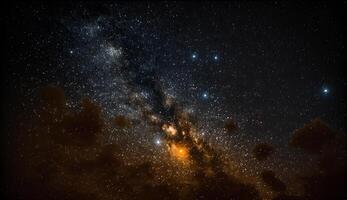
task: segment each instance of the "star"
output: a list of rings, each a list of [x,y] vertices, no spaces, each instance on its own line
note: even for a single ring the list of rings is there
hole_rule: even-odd
[[[197,58],[197,54],[195,53],[193,53],[192,56],[193,59],[196,59]]]
[[[208,99],[209,96],[207,92],[204,92],[202,95],[202,96],[204,99]]]
[[[73,50],[70,50],[69,53],[72,54],[74,53]]]
[[[160,143],[162,142],[158,139],[154,142],[158,145],[162,144]]]
[[[218,60],[218,56],[216,54],[214,57],[214,60]]]
[[[323,92],[324,94],[328,94],[329,93],[329,89],[327,88],[323,88]]]

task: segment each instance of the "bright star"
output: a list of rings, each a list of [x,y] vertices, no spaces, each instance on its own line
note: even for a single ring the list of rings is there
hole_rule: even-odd
[[[323,91],[324,94],[328,94],[329,93],[329,89],[328,88],[324,88]]]
[[[218,56],[216,54],[214,57],[214,60],[218,60]]]
[[[202,96],[203,96],[204,99],[207,99],[208,97],[208,93],[206,92],[204,92]]]
[[[158,144],[158,145],[162,142],[159,140],[160,139],[156,140],[156,144]]]
[[[70,50],[70,54],[73,54],[73,50]]]
[[[197,57],[198,56],[194,53],[192,56],[193,59],[196,59]]]

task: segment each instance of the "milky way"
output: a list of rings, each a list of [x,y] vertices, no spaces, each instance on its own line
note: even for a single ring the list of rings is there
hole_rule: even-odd
[[[344,123],[346,106],[343,94],[346,84],[341,72],[342,66],[343,35],[340,5],[324,4],[289,4],[276,2],[250,3],[227,2],[117,3],[90,3],[35,4],[13,3],[8,8],[9,15],[5,16],[8,66],[4,71],[5,94],[4,107],[6,137],[5,158],[7,198],[12,199],[221,199],[341,199],[346,198],[341,189],[345,180],[345,127]],[[322,189],[325,182],[330,182],[332,186]]]

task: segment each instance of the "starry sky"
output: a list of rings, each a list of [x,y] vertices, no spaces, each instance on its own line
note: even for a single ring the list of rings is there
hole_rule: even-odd
[[[342,70],[345,46],[343,26],[345,2],[333,4],[325,2],[295,3],[276,1],[270,2],[130,2],[98,3],[93,1],[85,3],[27,3],[14,2],[8,5],[6,14],[2,19],[5,25],[5,53],[7,67],[2,69],[3,74],[4,158],[5,170],[4,187],[8,199],[222,199],[346,199],[341,189],[346,179],[344,169],[345,162],[346,102],[344,94],[347,84]],[[331,181],[331,188],[321,189],[326,182]]]

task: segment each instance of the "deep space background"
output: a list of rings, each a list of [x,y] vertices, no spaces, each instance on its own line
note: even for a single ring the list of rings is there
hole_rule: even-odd
[[[3,51],[6,65],[2,67],[2,152],[3,168],[2,191],[7,199],[275,199],[345,199],[346,166],[346,103],[345,92],[347,84],[344,68],[346,2],[296,2],[274,1],[244,2],[201,1],[173,2],[85,2],[27,3],[14,1],[6,5],[1,19],[5,36]]]

